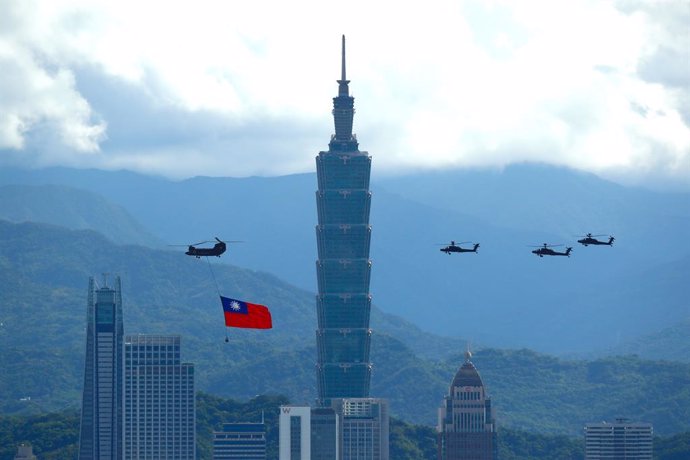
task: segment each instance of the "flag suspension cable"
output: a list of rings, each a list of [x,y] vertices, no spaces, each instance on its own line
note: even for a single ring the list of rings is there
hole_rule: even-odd
[[[208,257],[206,257],[207,263],[213,279],[219,297],[222,297],[221,296],[218,283]],[[225,343],[229,342],[229,340],[227,332],[227,327],[226,325],[225,332]]]
[[[220,293],[219,286],[216,279],[215,274],[212,268],[208,257],[206,257],[207,263],[216,287],[218,295],[220,296],[221,295]]]

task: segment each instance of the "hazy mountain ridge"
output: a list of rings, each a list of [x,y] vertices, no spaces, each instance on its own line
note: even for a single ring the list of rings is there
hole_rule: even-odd
[[[374,177],[371,221],[373,225],[371,256],[373,260],[371,290],[375,304],[386,312],[397,314],[424,330],[502,347],[527,347],[550,353],[581,353],[610,348],[638,335],[653,333],[687,317],[690,292],[683,280],[673,275],[672,264],[678,263],[682,273],[687,273],[688,235],[690,231],[690,201],[687,194],[665,194],[619,186],[585,173],[538,165],[522,165],[499,170],[476,170],[423,173],[401,178]],[[225,260],[242,267],[269,272],[310,292],[316,289],[315,199],[316,179],[314,173],[272,178],[197,178],[181,181],[170,181],[127,172],[57,169],[0,173],[0,182],[45,183],[68,183],[100,193],[119,204],[167,242],[181,244],[214,237],[245,240],[242,244],[231,245]],[[539,258],[531,254],[528,244],[559,243],[576,246],[570,258]],[[613,247],[583,247],[575,242],[576,236],[587,231],[613,233],[617,239]],[[444,255],[437,244],[451,240],[481,242],[479,254]],[[659,305],[666,314],[654,314]],[[630,311],[641,314],[636,322]]]
[[[218,263],[212,266],[222,292],[268,304],[274,315],[274,329],[269,331],[229,330],[229,344],[223,341],[222,313],[207,262],[172,252],[133,246],[118,246],[95,232],[70,230],[43,224],[14,224],[0,221],[0,280],[5,289],[0,290],[0,367],[8,371],[0,375],[0,409],[5,413],[78,407],[83,365],[84,330],[88,276],[106,271],[122,275],[126,333],[180,333],[183,338],[183,359],[196,363],[198,389],[233,398],[247,399],[259,394],[287,394],[294,403],[311,403],[315,397],[315,321],[313,294],[293,287],[272,276]],[[690,428],[690,396],[685,389],[690,385],[690,364],[659,363],[632,357],[585,361],[566,361],[529,351],[505,351],[482,349],[473,358],[486,384],[502,425],[558,433],[579,434],[583,422],[633,414],[654,423],[659,433],[676,433]],[[412,328],[412,341],[404,334],[403,321],[397,320],[393,327],[377,321],[387,315],[373,314],[372,360],[374,364],[372,394],[391,399],[391,413],[408,421],[430,425],[435,424],[436,410],[463,358],[461,349],[450,340],[447,349],[456,353],[443,361],[429,360],[417,354],[416,350],[425,348],[424,335]],[[387,336],[386,328],[402,334],[399,338]],[[437,337],[432,339],[439,345],[444,340]],[[32,401],[18,401],[27,395]]]
[[[16,400],[24,396],[23,392],[32,389],[45,398],[52,390],[39,388],[41,366],[45,361],[64,362],[71,353],[73,359],[83,360],[85,310],[88,277],[93,276],[102,284],[101,273],[108,272],[110,281],[115,273],[122,277],[125,326],[125,333],[183,333],[185,349],[196,349],[195,361],[199,363],[200,384],[223,394],[237,394],[223,386],[228,384],[223,369],[231,372],[239,367],[262,367],[262,355],[271,358],[277,350],[288,349],[290,353],[314,346],[316,323],[314,294],[289,286],[273,276],[214,262],[211,274],[206,260],[187,257],[181,252],[162,251],[136,246],[117,246],[94,231],[74,231],[50,225],[30,223],[16,224],[0,221],[0,280],[4,288],[0,292],[0,343],[7,352],[2,355],[5,367],[14,369],[36,385],[17,386],[13,379],[4,382],[5,394]],[[225,330],[214,277],[223,294],[270,305],[275,328],[269,331],[229,330],[229,344],[223,342]],[[372,324],[377,336],[389,330],[401,335],[406,343],[436,343],[429,348],[443,348],[443,339],[424,332],[398,318],[380,312],[373,308]],[[303,357],[308,369],[303,380],[295,379],[303,390],[291,393],[296,397],[303,394],[305,401],[315,399],[314,351]],[[244,398],[262,391],[280,391],[281,386],[267,378],[239,393]],[[281,357],[277,366],[292,366],[292,360]],[[38,343],[45,360],[30,352]],[[449,340],[449,353],[457,349],[456,340]],[[244,388],[245,378],[242,371],[237,388]],[[72,394],[77,380],[72,380],[72,389],[61,389]],[[64,395],[50,398],[64,401]]]
[[[164,243],[148,231],[123,208],[95,193],[62,185],[0,185],[0,219],[16,222],[42,222],[74,229],[90,229],[99,231],[113,241],[122,244],[136,244],[150,246],[160,246]]]
[[[681,254],[690,253],[690,246],[685,245],[679,248],[672,245],[678,241],[676,235],[685,235],[690,227],[690,193],[674,192],[657,192],[637,187],[626,187],[585,172],[541,164],[514,164],[501,169],[476,169],[429,171],[405,176],[378,178],[379,185],[408,199],[445,209],[461,211],[470,215],[486,219],[498,225],[511,228],[533,229],[535,225],[566,240],[572,240],[574,236],[588,232],[613,234],[643,243],[655,243],[655,249],[670,247],[680,250]],[[676,229],[660,223],[673,219]],[[651,241],[640,236],[654,236]],[[668,232],[675,236],[669,237]]]
[[[638,337],[623,343],[606,352],[611,355],[634,354],[646,359],[658,359],[660,358],[673,361],[690,362],[690,317],[676,324],[654,333]]]

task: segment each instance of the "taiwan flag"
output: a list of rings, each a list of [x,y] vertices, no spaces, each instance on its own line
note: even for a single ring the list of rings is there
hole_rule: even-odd
[[[230,327],[245,328],[268,329],[272,328],[272,320],[270,312],[266,306],[220,296],[224,312],[225,322],[226,326]]]

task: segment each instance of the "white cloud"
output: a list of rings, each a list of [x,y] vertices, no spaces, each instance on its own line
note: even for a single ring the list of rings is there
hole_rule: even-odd
[[[61,142],[77,153],[98,151],[99,142],[104,139],[105,124],[101,121],[95,121],[88,103],[77,91],[72,71],[61,63],[46,57],[37,50],[28,49],[24,41],[20,30],[13,36],[0,33],[0,106],[3,110],[0,114],[0,149],[12,149],[19,150],[25,148],[26,136],[39,127],[43,126],[48,127]],[[11,21],[16,10],[9,8],[3,12],[9,13],[0,25],[4,26]]]
[[[361,147],[373,153],[377,168],[396,169],[445,166],[500,165],[518,161],[543,161],[598,172],[663,175],[690,182],[690,113],[684,108],[690,93],[680,60],[688,61],[688,4],[681,2],[500,2],[438,0],[431,5],[402,1],[334,3],[311,0],[242,2],[200,1],[191,6],[186,2],[2,1],[11,18],[0,23],[0,56],[2,67],[0,100],[7,108],[0,116],[0,149],[19,149],[47,122],[69,151],[95,151],[102,146],[102,166],[121,164],[165,174],[276,174],[313,169],[313,155],[327,144],[330,128],[330,106],[339,73],[339,33],[348,34],[348,74],[357,109],[355,124]],[[174,112],[223,119],[213,132],[196,128],[198,143],[166,147],[149,139],[126,150],[108,148],[121,132],[113,128],[104,144],[106,121],[110,126],[123,125],[122,114],[110,111],[106,96],[95,115],[94,100],[80,92],[79,71],[87,67],[136,88],[140,97],[163,115]],[[244,126],[255,138],[239,135]]]

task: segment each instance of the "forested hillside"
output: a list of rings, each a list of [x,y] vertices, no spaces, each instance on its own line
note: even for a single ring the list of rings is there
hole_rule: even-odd
[[[6,414],[56,410],[67,407],[78,408],[83,368],[84,331],[88,277],[93,275],[101,283],[101,272],[122,276],[126,333],[181,333],[183,358],[195,363],[198,388],[215,395],[246,400],[258,394],[284,394],[297,404],[311,404],[316,396],[314,364],[316,360],[315,335],[314,294],[290,286],[271,275],[187,257],[178,252],[116,245],[95,232],[70,230],[43,224],[13,224],[0,221],[0,346],[3,351],[0,357],[0,410]],[[473,359],[491,393],[500,425],[539,432],[578,434],[585,422],[625,416],[654,423],[656,433],[669,434],[690,430],[690,364],[643,360],[633,356],[584,361],[564,360],[529,351],[482,349],[477,350]],[[463,358],[464,344],[423,333],[398,318],[377,313],[372,318],[373,335],[371,356],[374,366],[371,394],[391,399],[391,414],[410,423],[435,425],[436,410]],[[217,292],[269,305],[274,315],[274,329],[267,331],[229,330],[229,343],[224,342],[225,330]],[[429,359],[429,349],[445,350],[444,355]]]
[[[498,170],[450,170],[439,172],[420,172],[401,177],[373,177],[371,215],[372,232],[371,257],[373,262],[371,290],[375,304],[383,311],[405,318],[424,330],[503,348],[531,348],[548,354],[597,353],[673,326],[690,318],[690,285],[684,281],[690,277],[690,197],[681,193],[657,193],[613,184],[591,174],[543,165],[525,164]],[[304,174],[278,177],[218,178],[201,177],[177,181],[126,172],[57,168],[38,170],[0,170],[0,183],[32,185],[61,184],[94,192],[125,209],[149,231],[170,244],[183,244],[218,237],[246,242],[233,246],[228,261],[242,267],[268,272],[289,283],[311,292],[315,291],[316,175]],[[570,258],[537,258],[528,246],[546,243],[575,247]],[[448,256],[439,252],[440,245],[450,240],[480,243],[479,253]],[[586,232],[616,236],[614,247],[584,247],[575,241]]]

